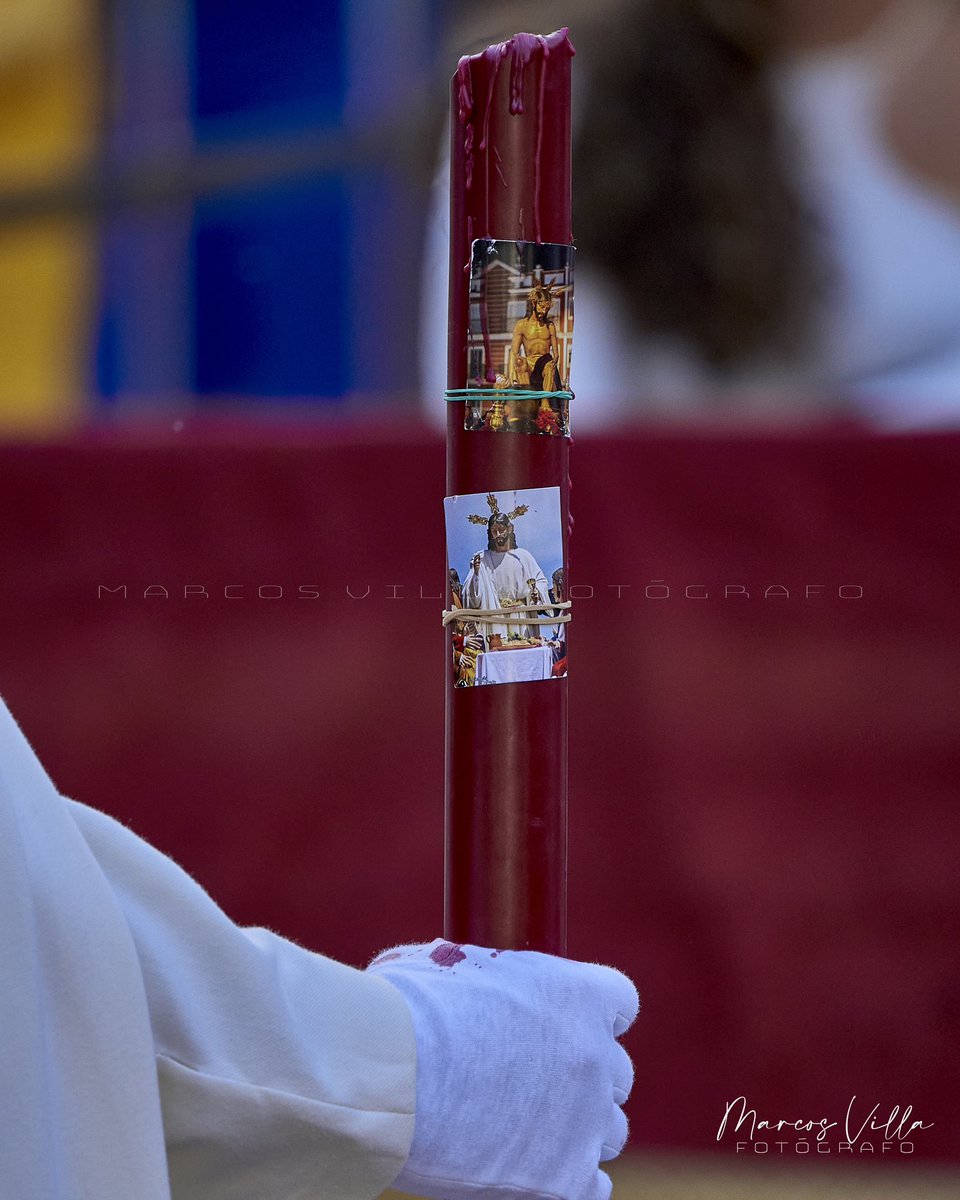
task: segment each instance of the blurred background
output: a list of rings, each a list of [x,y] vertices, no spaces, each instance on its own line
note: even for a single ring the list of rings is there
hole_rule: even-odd
[[[443,119],[443,81],[434,78],[447,4],[319,1],[305,14],[300,5],[126,2],[89,3],[79,0],[4,5],[2,152],[2,421],[11,432],[41,433],[97,422],[254,407],[306,404],[310,417],[352,403],[411,404],[417,378],[415,323],[425,174],[431,172]],[[369,321],[376,320],[375,346],[370,344]]]
[[[447,255],[444,149],[449,79],[458,57],[517,31],[570,25],[574,43],[576,292],[571,668],[571,955],[618,964],[639,982],[645,1012],[628,1038],[637,1066],[630,1151],[616,1174],[618,1195],[771,1197],[953,1197],[960,1181],[960,957],[957,546],[960,541],[960,12],[952,0],[663,0],[485,4],[436,0],[274,0],[7,0],[0,15],[0,688],[62,790],[121,817],[190,869],[238,922],[263,924],[357,965],[387,944],[432,938],[441,924],[444,655],[438,617],[444,578],[442,404]],[[876,1119],[851,1152],[812,1152],[796,1130],[748,1149],[718,1130],[727,1105],[742,1095],[764,1120]],[[926,1127],[905,1139],[879,1126],[909,1106]]]

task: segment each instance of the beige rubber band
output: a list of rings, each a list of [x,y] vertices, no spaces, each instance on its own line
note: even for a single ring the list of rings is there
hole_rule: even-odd
[[[454,621],[465,621],[488,624],[518,624],[555,625],[567,623],[573,618],[569,611],[564,611],[560,616],[528,616],[523,614],[541,614],[550,609],[557,610],[569,610],[573,606],[571,601],[550,604],[524,605],[506,609],[481,609],[459,608],[451,610],[443,610],[441,623],[445,626]]]

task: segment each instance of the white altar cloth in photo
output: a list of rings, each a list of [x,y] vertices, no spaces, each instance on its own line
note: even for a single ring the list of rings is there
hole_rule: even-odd
[[[486,652],[478,656],[476,666],[476,685],[507,683],[550,679],[553,662],[552,650],[550,646],[544,646],[524,649]]]

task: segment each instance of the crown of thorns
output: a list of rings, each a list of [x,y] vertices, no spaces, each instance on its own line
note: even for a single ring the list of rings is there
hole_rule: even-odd
[[[511,522],[516,518],[525,514],[530,507],[524,504],[518,505],[509,513],[501,512],[497,498],[493,492],[487,494],[486,500],[490,511],[490,515],[470,514],[466,519],[472,523],[485,526],[490,522],[491,518],[502,517]]]

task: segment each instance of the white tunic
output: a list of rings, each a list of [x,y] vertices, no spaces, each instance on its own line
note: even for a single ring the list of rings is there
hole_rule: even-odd
[[[531,598],[531,581],[545,607],[549,609],[549,589],[543,572],[533,555],[525,549],[517,548],[503,552],[484,550],[477,570],[471,569],[463,586],[466,607],[491,609],[508,607],[515,604],[525,605],[539,602]],[[492,624],[484,626],[488,638],[498,633],[503,639],[512,634],[523,636],[538,636],[541,628],[534,624],[526,625],[518,622],[510,624]]]
[[[415,1048],[409,1009],[398,991],[384,980],[310,953],[264,930],[243,930],[232,924],[201,888],[177,866],[109,817],[60,797],[8,712],[0,701],[0,1196],[17,1200],[291,1200],[373,1198],[393,1181],[406,1159],[414,1126]]]

